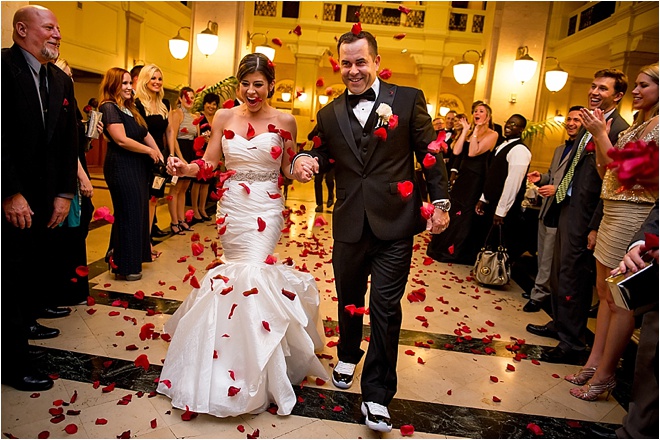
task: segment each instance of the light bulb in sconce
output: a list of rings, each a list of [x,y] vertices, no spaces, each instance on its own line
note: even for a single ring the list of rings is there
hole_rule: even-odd
[[[282,91],[281,96],[282,101],[287,102],[289,102],[291,99],[291,93],[289,92],[283,92]]]
[[[515,61],[514,62],[514,76],[522,83],[523,83],[531,79],[534,75],[538,62],[534,60],[528,53],[528,46],[523,46],[518,48],[518,53]]]
[[[218,24],[215,22],[209,20],[206,29],[197,35],[197,44],[200,51],[207,57],[215,52],[217,48],[218,44]]]
[[[465,57],[467,53],[473,52],[477,54],[479,58],[478,58],[477,62],[481,61],[481,65],[482,67],[484,62],[485,50],[479,52],[476,50],[469,50],[464,52],[462,56],[462,60],[453,66],[453,72],[455,80],[460,84],[464,85],[468,83],[472,80],[474,73],[475,65],[466,61]]]
[[[450,108],[443,106],[441,106],[439,110],[440,115],[443,117],[445,117],[450,110]]]
[[[321,105],[325,105],[328,103],[329,99],[330,98],[326,95],[319,95],[318,98],[318,100]]]
[[[557,92],[561,90],[565,85],[567,81],[568,77],[568,72],[564,71],[561,67],[557,58],[555,57],[546,57],[546,59],[553,59],[557,62],[557,66],[553,69],[546,71],[545,76],[545,84],[547,89],[552,92]]]
[[[190,26],[182,26],[177,32],[176,36],[169,40],[169,49],[172,56],[176,59],[180,60],[186,57],[188,53],[189,47],[189,41],[181,37],[180,31],[184,29],[190,29]]]
[[[305,92],[301,92],[297,99],[301,102],[304,102],[307,98],[307,94]]]
[[[275,52],[276,52],[274,48],[268,45],[268,38],[266,33],[250,33],[249,30],[247,35],[248,43],[252,43],[253,38],[256,36],[264,36],[264,43],[256,46],[254,50],[255,53],[260,53],[264,55],[271,61],[273,61],[275,56]]]
[[[565,118],[557,108],[556,113],[556,114],[553,119],[557,123],[562,124],[565,122]]]

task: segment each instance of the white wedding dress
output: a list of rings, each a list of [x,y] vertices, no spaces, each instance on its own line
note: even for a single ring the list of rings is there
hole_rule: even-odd
[[[220,236],[224,253],[223,264],[211,269],[165,325],[165,330],[172,338],[163,367],[157,391],[170,397],[173,407],[223,417],[262,412],[272,403],[276,404],[280,415],[290,414],[297,400],[291,384],[299,384],[308,375],[327,379],[327,373],[314,353],[324,345],[318,330],[320,324],[318,317],[319,295],[314,278],[308,273],[299,272],[279,261],[269,265],[265,261],[274,251],[283,227],[283,199],[270,197],[281,193],[276,182],[282,157],[272,158],[271,148],[278,145],[286,155],[282,140],[277,133],[261,133],[248,141],[237,135],[232,139],[223,138],[222,142],[226,168],[238,172],[223,185],[228,189],[218,203],[218,218],[225,218],[226,231]]]

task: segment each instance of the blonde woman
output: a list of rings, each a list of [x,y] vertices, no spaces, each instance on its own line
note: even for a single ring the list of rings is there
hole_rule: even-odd
[[[146,122],[149,131],[163,156],[167,157],[169,154],[168,139],[170,138],[168,118],[170,109],[170,104],[168,100],[164,98],[163,77],[162,72],[159,67],[154,64],[148,64],[143,67],[134,86],[136,99],[135,103],[138,110]],[[155,222],[155,213],[158,199],[164,197],[164,188],[161,190],[150,189],[150,196],[149,212],[151,229]],[[155,257],[158,255],[155,251],[151,250]],[[149,234],[153,236],[152,229]]]

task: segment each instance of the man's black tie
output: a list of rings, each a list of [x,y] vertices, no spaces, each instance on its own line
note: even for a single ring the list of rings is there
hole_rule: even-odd
[[[364,99],[370,101],[376,101],[376,96],[375,91],[371,88],[361,94],[348,94],[348,101],[351,107],[355,107],[360,100]]]
[[[47,76],[47,70],[45,65],[42,65],[39,72],[39,91],[41,99],[42,105],[42,109],[44,113],[44,121],[46,118],[46,114],[48,110],[48,104],[49,100],[47,88],[46,84]]]

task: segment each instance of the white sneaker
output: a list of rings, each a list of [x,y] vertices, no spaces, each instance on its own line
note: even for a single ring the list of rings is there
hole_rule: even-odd
[[[389,413],[387,407],[374,402],[362,402],[361,407],[361,411],[365,418],[365,423],[371,430],[382,432],[389,432],[392,430],[392,426]]]
[[[354,375],[356,367],[356,364],[348,363],[339,361],[333,370],[332,377],[332,381],[335,386],[342,389],[347,389],[351,387],[353,382]]]

